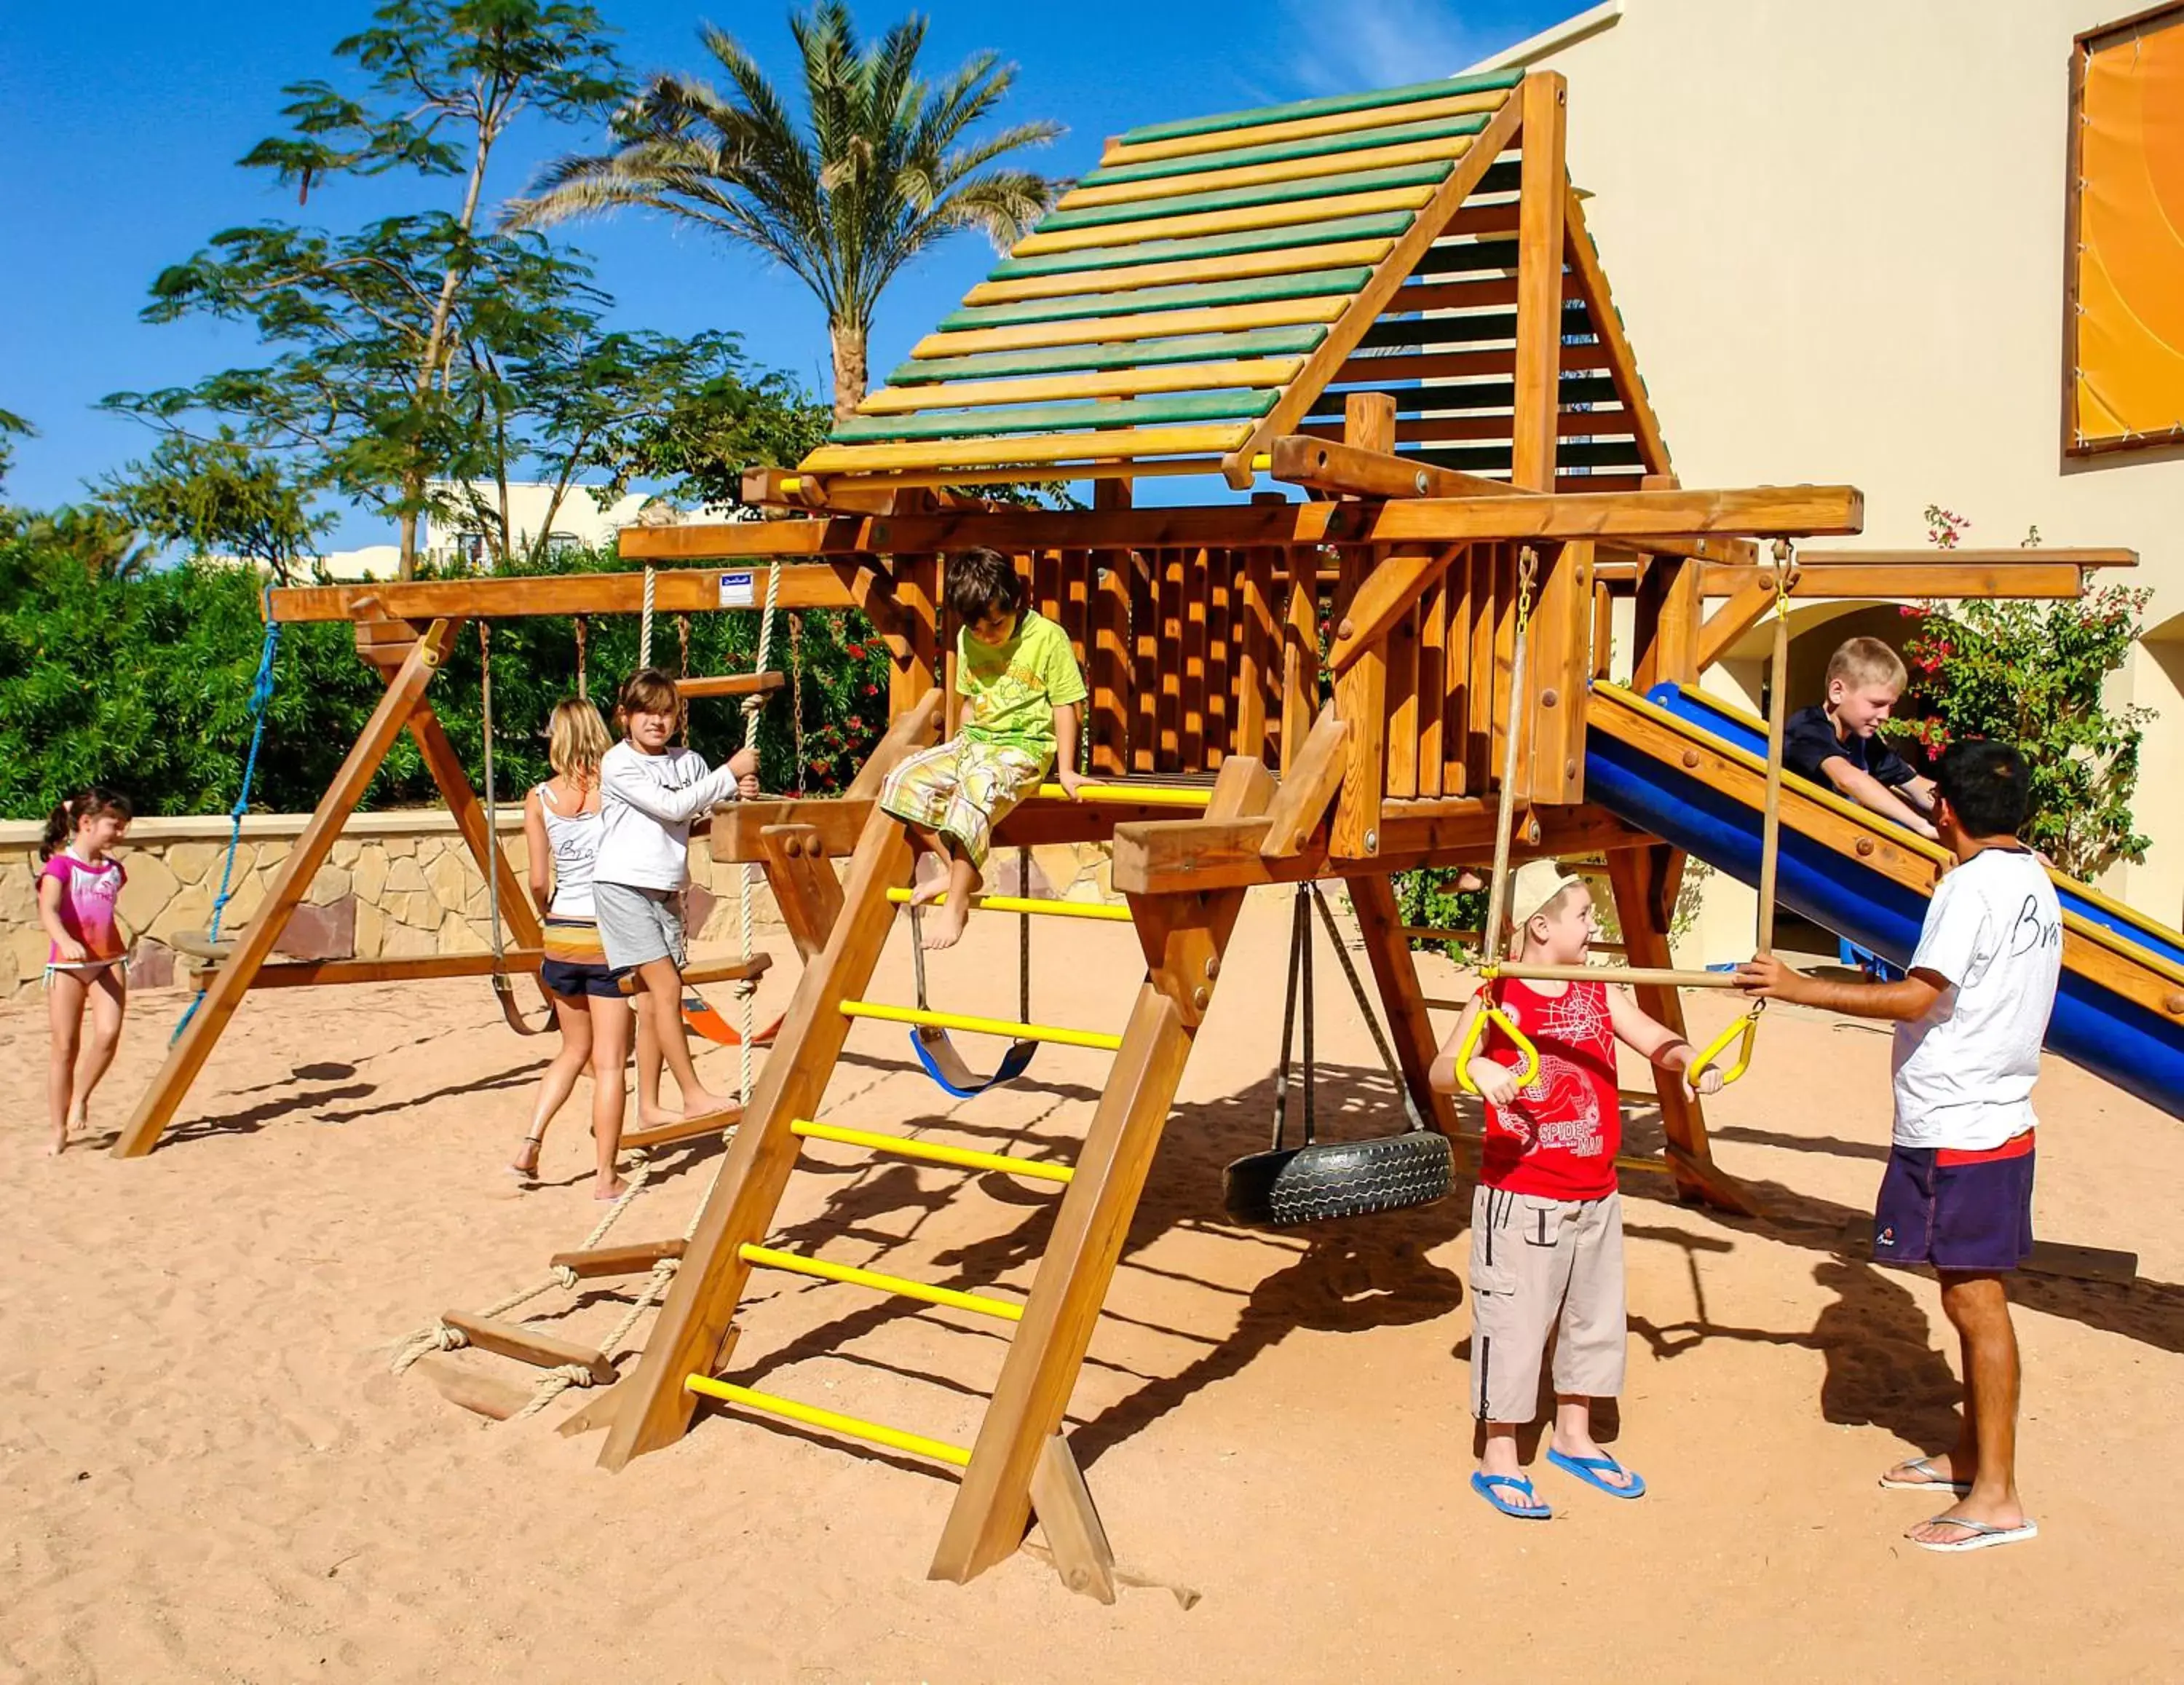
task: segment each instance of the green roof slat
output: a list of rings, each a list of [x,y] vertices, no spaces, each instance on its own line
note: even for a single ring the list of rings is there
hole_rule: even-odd
[[[1194,308],[1265,302],[1348,293],[1362,288],[1373,274],[1371,267],[1351,267],[1234,282],[1176,285],[1114,293],[1090,294],[962,309],[941,321],[937,332],[963,331],[1016,324],[1072,321]]]
[[[1206,117],[1143,126],[1127,131],[1118,138],[1125,145],[1200,135],[1229,129],[1245,129],[1278,122],[1374,109],[1474,92],[1513,88],[1524,78],[1520,70],[1448,78],[1366,93],[1329,97]]]
[[[909,360],[889,373],[889,386],[928,385],[952,380],[1148,366],[1310,352],[1326,338],[1325,325],[1312,325],[1115,343],[1083,345]]]
[[[1078,187],[1100,187],[1351,152],[1475,134],[1484,129],[1490,119],[1488,114],[1473,114],[1281,142],[1270,143],[1096,170],[1078,181]]]
[[[992,271],[989,280],[1000,281],[1062,273],[1092,272],[1165,262],[1217,257],[1356,239],[1398,237],[1408,229],[1416,214],[1405,210],[1330,219],[1306,224],[1179,240],[1156,241],[1006,259]]]
[[[1284,202],[1437,184],[1453,169],[1453,159],[1334,176],[1059,211],[1047,215],[1034,232],[1041,234],[1212,211],[1275,204]]]
[[[1139,427],[1151,424],[1257,418],[1272,408],[1279,395],[1275,391],[1234,391],[1135,399],[1127,402],[1076,402],[855,418],[835,428],[827,442],[836,444],[1053,432],[1089,427]]]

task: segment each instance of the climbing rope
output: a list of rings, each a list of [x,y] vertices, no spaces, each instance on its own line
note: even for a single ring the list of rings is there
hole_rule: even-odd
[[[739,1015],[738,1029],[739,1100],[748,1108],[755,1084],[755,985],[746,979],[737,985]],[[747,962],[752,957],[755,942],[754,877],[761,868],[748,861],[743,866],[738,888],[739,957]],[[777,558],[770,568],[753,672],[767,672],[779,591],[781,566]],[[755,752],[759,745],[758,729],[764,706],[763,693],[755,692],[744,699],[744,735],[743,747]]]
[[[650,667],[655,596],[655,570],[648,564],[644,571],[640,639],[638,666],[641,668]]]
[[[579,700],[588,700],[587,671],[588,621],[586,617],[579,615],[574,620],[577,694]]]
[[[238,853],[242,822],[247,814],[265,730],[276,683],[276,660],[282,626],[270,615],[270,584],[265,588],[262,604],[265,626],[259,660],[248,698],[248,711],[252,722],[252,734],[238,795],[231,810],[231,834],[224,861],[219,889],[211,908],[207,941],[218,941],[224,909],[234,893],[231,884],[233,868]],[[170,1044],[180,1038],[203,1001],[205,990],[200,985],[170,1035]]]

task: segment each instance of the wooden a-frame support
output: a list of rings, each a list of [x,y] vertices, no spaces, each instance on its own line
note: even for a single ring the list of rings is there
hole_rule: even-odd
[[[288,925],[292,917],[396,739],[408,729],[482,872],[498,874],[500,909],[514,947],[536,951],[542,939],[538,920],[496,838],[489,834],[482,805],[426,695],[463,621],[454,617],[432,620],[421,633],[407,626],[359,628],[359,648],[387,673],[387,689],[286,857],[263,902],[207,982],[190,1021],[120,1131],[112,1149],[118,1158],[140,1158],[153,1149]],[[382,979],[404,975],[403,961],[374,962]],[[387,629],[407,634],[400,642],[365,640]],[[432,960],[416,961],[419,975],[432,974]]]

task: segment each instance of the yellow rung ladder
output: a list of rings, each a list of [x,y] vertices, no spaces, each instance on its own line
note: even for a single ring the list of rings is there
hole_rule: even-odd
[[[838,1009],[846,1017],[1007,1037],[1013,1040],[1050,1042],[1113,1052],[1120,1050],[1123,1040],[1119,1035],[904,1007],[855,1000],[844,1000]]]
[[[963,1169],[993,1171],[1066,1185],[1076,1174],[1071,1167],[879,1132],[860,1130],[807,1119],[794,1119],[790,1130],[797,1135]]]
[[[683,1385],[691,1392],[961,1468],[968,1465],[972,1455],[969,1448],[698,1374],[688,1375]]]
[[[975,895],[971,904],[975,908],[1011,913],[1128,923],[1133,917],[1128,907],[1095,902],[1067,901],[1051,897],[1025,897],[995,895]],[[896,905],[908,904],[913,892],[902,887],[888,890],[888,900]],[[949,898],[944,892],[933,899],[930,905],[944,905]]]
[[[1078,785],[1078,801],[1204,809],[1211,801],[1212,788],[1089,782]],[[1060,784],[1043,784],[1037,787],[1037,795],[1051,800],[1071,799]]]
[[[969,1311],[1013,1322],[1022,1320],[1022,1306],[983,1295],[933,1286],[910,1279],[757,1245],[745,1244],[738,1247],[742,1258],[755,1266],[842,1284],[855,1286],[944,1307]]]

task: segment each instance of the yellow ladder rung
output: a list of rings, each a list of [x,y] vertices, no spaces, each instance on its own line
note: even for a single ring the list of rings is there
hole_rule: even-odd
[[[1120,1035],[1064,1027],[1044,1025],[847,999],[840,1003],[841,1013],[852,1018],[862,1018],[919,1026],[1002,1036],[1014,1040],[1050,1042],[1109,1052],[1118,1051],[1123,1042]]]
[[[1079,786],[1078,801],[1163,806],[1205,808],[1211,801],[1211,789],[1193,787],[1089,782]],[[1041,784],[1036,792],[1041,797],[1056,800],[1070,799],[1060,784]]]
[[[1056,898],[978,895],[972,899],[972,907],[1003,912],[1124,922],[1130,922],[1132,915],[1128,907],[1094,902],[1067,901]],[[889,889],[887,899],[896,904],[907,904],[913,892],[906,889]],[[944,892],[933,900],[932,905],[944,905],[948,898]]]
[[[922,1282],[752,1244],[741,1245],[738,1255],[754,1266],[772,1269],[838,1283],[855,1286],[1012,1321],[1020,1321],[1024,1311],[1020,1305],[985,1296],[932,1286]]]
[[[970,1449],[861,1419],[694,1373],[686,1378],[686,1391],[962,1468],[971,1461]]]
[[[997,1171],[1024,1177],[1066,1184],[1073,1178],[1073,1168],[1007,1155],[964,1148],[884,1133],[859,1130],[806,1119],[794,1119],[791,1125],[792,1133],[802,1136],[961,1168]]]

